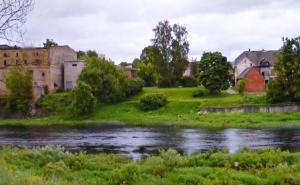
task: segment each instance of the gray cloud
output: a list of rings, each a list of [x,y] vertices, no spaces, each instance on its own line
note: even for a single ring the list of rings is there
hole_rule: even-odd
[[[150,40],[153,36],[152,30],[159,21],[167,19],[174,23],[178,23],[187,27],[189,34],[188,39],[190,43],[190,57],[194,57],[200,58],[203,51],[220,51],[232,61],[240,52],[249,48],[254,49],[278,49],[281,45],[281,37],[285,36],[294,37],[299,35],[300,27],[300,0],[294,0],[175,0],[91,0],[87,1],[79,0],[38,0],[32,13],[28,18],[25,28],[26,32],[25,38],[27,45],[40,45],[47,38],[52,38],[61,44],[67,44],[78,50],[96,49],[100,53],[104,54],[117,62],[126,61],[130,61],[139,56],[142,49],[146,46],[150,44]]]

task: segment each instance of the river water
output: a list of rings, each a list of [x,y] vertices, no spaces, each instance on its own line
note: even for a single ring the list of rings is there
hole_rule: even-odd
[[[104,126],[96,128],[51,128],[17,127],[2,127],[0,129],[0,146],[5,146],[7,145],[32,147],[50,145],[59,145],[70,151],[78,151],[83,150],[89,153],[97,153],[101,152],[125,154],[135,159],[139,159],[147,155],[155,153],[159,149],[167,149],[171,148],[176,150],[183,154],[189,155],[194,153],[206,151],[213,147],[220,149],[226,147],[231,152],[237,152],[243,147],[247,147],[255,149],[266,148],[280,148],[284,150],[296,151],[300,151],[300,127],[294,128],[261,129],[257,130],[247,129],[228,129],[220,130],[190,129],[158,128],[125,127],[117,126]]]

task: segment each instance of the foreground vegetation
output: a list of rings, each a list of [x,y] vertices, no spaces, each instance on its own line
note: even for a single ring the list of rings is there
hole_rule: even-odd
[[[227,184],[276,185],[274,184],[289,185],[295,185],[300,184],[300,153],[292,153],[275,150],[263,150],[255,152],[245,149],[241,152],[236,154],[230,154],[225,151],[215,151],[189,156],[181,156],[174,151],[163,151],[157,156],[152,156],[140,161],[135,162],[125,156],[109,154],[101,154],[93,155],[82,153],[72,154],[64,151],[60,148],[49,147],[32,149],[20,149],[8,147],[0,150],[0,184],[11,185],[51,185],[85,184],[98,185],[126,185],[172,185],[212,185]]]
[[[251,127],[255,128],[259,127],[290,126],[299,125],[300,113],[284,113],[280,114],[262,113],[215,113],[199,114],[199,109],[207,107],[227,107],[247,105],[267,104],[265,96],[253,94],[237,95],[230,95],[224,92],[220,95],[195,98],[192,95],[197,88],[170,88],[166,89],[156,88],[144,88],[143,92],[136,96],[130,98],[123,102],[114,104],[108,104],[98,103],[94,112],[88,116],[79,116],[75,117],[68,113],[68,106],[71,102],[70,97],[70,93],[61,93],[50,95],[44,98],[39,102],[39,106],[52,112],[49,117],[16,120],[12,119],[0,120],[0,125],[15,125],[38,126],[51,126],[55,125],[70,126],[91,126],[105,123],[108,124],[112,123],[125,124],[132,126],[164,126],[189,127],[212,128],[226,128],[230,127],[239,128]],[[144,112],[139,108],[139,102],[140,98],[147,94],[156,93],[164,94],[168,99],[168,103],[166,106],[154,111]]]

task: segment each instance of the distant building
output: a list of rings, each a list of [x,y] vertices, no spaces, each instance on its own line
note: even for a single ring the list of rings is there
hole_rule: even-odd
[[[259,92],[262,90],[261,85],[261,78],[264,80],[263,81],[264,89],[267,84],[268,84],[270,80],[273,80],[276,76],[273,65],[277,61],[277,57],[276,56],[279,51],[273,51],[275,50],[269,51],[262,50],[260,51],[253,51],[249,50],[244,52],[235,59],[234,64],[234,68],[235,84],[237,84],[239,80],[243,80],[246,76],[248,78],[246,83],[246,86],[257,87],[256,91],[254,88],[250,88],[247,90],[253,92],[257,91]],[[252,80],[248,79],[250,78],[254,78]],[[253,83],[251,84],[247,84],[248,83]],[[258,77],[260,75],[262,77]]]
[[[265,79],[263,75],[262,75],[257,67],[250,67],[252,68],[248,68],[239,75],[238,79],[243,79],[245,82],[245,87],[244,91],[247,92],[264,92],[265,90]]]
[[[131,63],[126,64],[128,65],[118,65],[117,67],[126,73],[129,77],[130,78],[136,78],[137,76],[137,69],[133,67]]]
[[[5,45],[0,45],[0,95],[7,95],[8,91],[5,84],[6,79],[6,75],[9,70],[19,67],[23,67],[31,72],[33,76],[33,95],[35,101],[42,95],[54,92],[58,89],[64,88],[63,69],[65,61],[76,61],[77,57],[76,53],[73,49],[68,46],[56,46],[48,48],[21,48],[16,46],[12,47]]]
[[[76,82],[79,76],[85,65],[85,62],[83,61],[65,61],[64,64],[64,89],[66,90],[70,90],[76,87]]]

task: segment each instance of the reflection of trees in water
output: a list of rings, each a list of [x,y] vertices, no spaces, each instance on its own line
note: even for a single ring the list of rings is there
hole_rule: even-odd
[[[279,144],[281,149],[286,150],[294,151],[296,150],[300,150],[300,129],[290,128],[288,129],[277,129],[272,131],[274,135],[273,141],[272,142],[276,144],[277,143]]]

